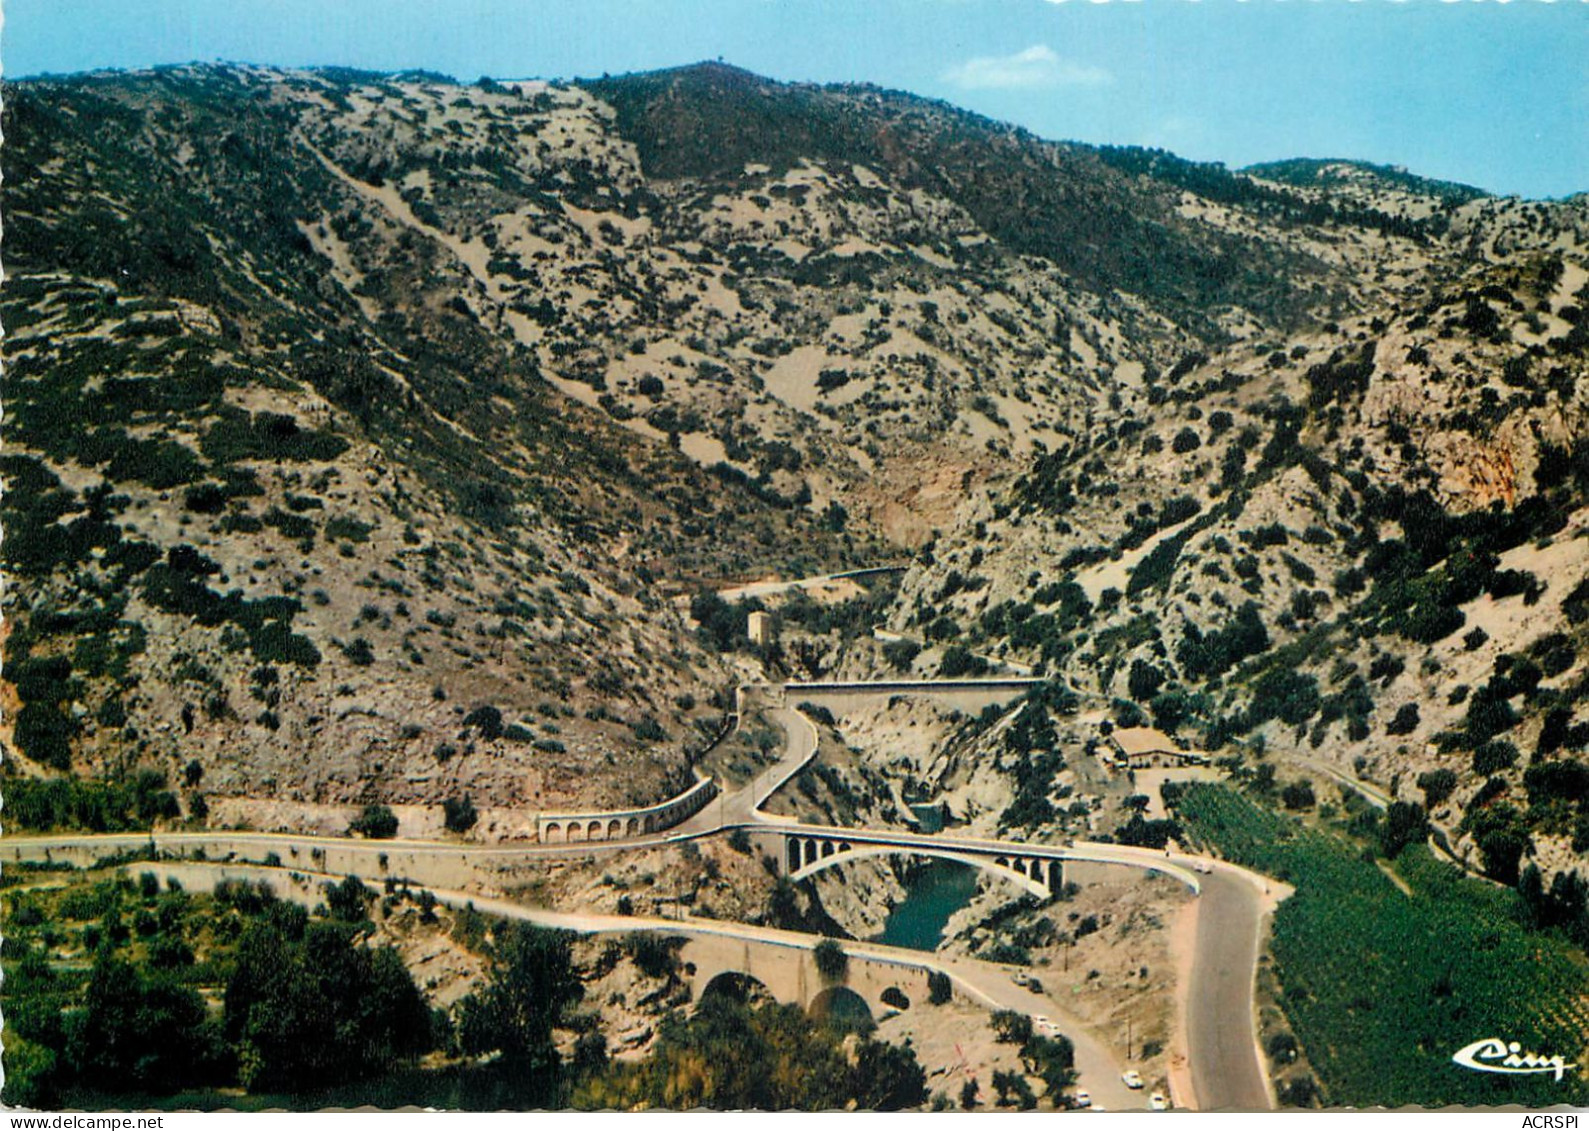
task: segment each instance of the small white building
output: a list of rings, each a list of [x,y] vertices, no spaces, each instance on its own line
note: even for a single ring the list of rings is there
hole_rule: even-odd
[[[1116,763],[1130,769],[1145,769],[1157,767],[1182,767],[1208,764],[1207,756],[1199,752],[1184,750],[1173,739],[1156,729],[1147,727],[1116,728],[1109,737],[1117,753]]]
[[[767,612],[758,610],[750,612],[747,619],[747,634],[750,641],[753,645],[763,646],[772,643],[774,633],[772,616]]]

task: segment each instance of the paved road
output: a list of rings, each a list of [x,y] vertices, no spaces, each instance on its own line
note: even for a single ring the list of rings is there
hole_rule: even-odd
[[[790,708],[768,708],[765,714],[783,730],[786,737],[784,752],[776,763],[757,774],[753,780],[735,792],[723,794],[692,817],[674,827],[673,832],[691,835],[701,835],[736,826],[790,823],[793,819],[763,812],[762,807],[787,781],[813,760],[818,752],[819,733],[812,721],[803,714]]]
[[[1089,1033],[1084,1024],[1056,1002],[1012,983],[1008,968],[993,963],[871,943],[844,942],[845,952],[854,958],[870,959],[943,972],[962,993],[991,1009],[1011,1009],[1030,1015],[1047,1015],[1071,1038],[1075,1051],[1078,1086],[1089,1090],[1095,1103],[1116,1110],[1145,1108],[1145,1093],[1127,1089],[1120,1078],[1124,1067],[1111,1051]],[[622,916],[540,909],[468,892],[429,888],[439,902],[456,908],[471,904],[481,912],[583,934],[646,931],[685,936],[729,938],[763,946],[810,950],[822,940],[811,934],[716,920]],[[175,878],[191,891],[210,891],[220,880],[261,880],[271,884],[279,897],[310,905],[322,899],[321,884],[339,881],[340,877],[325,873],[297,873],[292,883],[282,884],[280,870],[251,865],[154,862],[139,869],[151,871],[162,879]]]
[[[1358,793],[1375,808],[1385,810],[1392,802],[1392,797],[1379,787],[1348,774],[1327,762],[1311,759],[1298,759],[1299,763],[1307,768],[1323,773]]]
[[[797,590],[818,590],[847,581],[857,581],[862,578],[907,571],[908,565],[878,566],[847,570],[826,574],[783,580],[771,579],[734,585],[715,591],[724,600],[734,602],[786,593]],[[692,594],[684,594],[673,598],[676,605],[687,609],[692,599]]]
[[[1256,1040],[1254,987],[1264,901],[1251,879],[1228,868],[1218,868],[1205,876],[1197,910],[1197,935],[1186,1001],[1186,1026],[1192,1082],[1199,1110],[1270,1110],[1272,1103]]]
[[[1262,878],[1223,863],[1211,874],[1195,874],[1198,858],[1082,841],[1065,847],[812,825],[763,813],[760,806],[818,753],[818,733],[811,721],[797,711],[781,708],[768,712],[789,737],[783,757],[740,790],[719,799],[673,830],[652,837],[548,846],[523,844],[484,846],[405,839],[369,841],[272,833],[224,832],[7,837],[0,841],[0,860],[26,860],[76,852],[107,854],[154,846],[167,851],[283,857],[285,867],[299,870],[319,852],[325,869],[377,876],[380,857],[390,857],[393,872],[440,891],[449,889],[442,876],[466,874],[471,862],[599,856],[642,847],[656,847],[740,828],[869,839],[900,847],[1055,856],[1140,867],[1163,873],[1202,891],[1187,1008],[1188,1053],[1198,1107],[1267,1109],[1270,1104],[1254,1037],[1253,984],[1266,885]],[[1079,1071],[1096,1100],[1110,1107],[1130,1106],[1133,1098],[1118,1081],[1119,1065],[1078,1020],[1063,1015],[1056,1004],[1010,983],[1003,967],[934,955],[932,961],[993,1005],[1051,1016],[1077,1046]],[[483,907],[549,924],[590,923],[609,917],[538,911],[476,895],[454,893]],[[767,929],[716,922],[691,928],[748,939]],[[815,938],[781,932],[810,946]],[[634,929],[641,919],[623,918],[625,929]]]

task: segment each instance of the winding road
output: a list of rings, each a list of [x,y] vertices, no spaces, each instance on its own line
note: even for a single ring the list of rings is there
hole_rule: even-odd
[[[0,841],[0,860],[11,862],[64,859],[79,863],[147,849],[189,857],[278,858],[270,868],[257,864],[162,864],[166,868],[218,868],[263,873],[396,875],[428,887],[446,902],[472,902],[495,913],[580,931],[649,929],[724,936],[778,945],[809,947],[819,941],[810,935],[719,921],[648,919],[535,909],[465,891],[476,862],[508,863],[598,856],[678,843],[738,829],[762,833],[846,838],[908,853],[915,849],[985,855],[990,852],[1125,865],[1166,874],[1200,893],[1195,908],[1197,924],[1182,1017],[1193,1095],[1175,1094],[1177,1104],[1207,1110],[1268,1110],[1273,1104],[1255,1037],[1254,981],[1263,920],[1274,899],[1266,879],[1224,862],[1112,844],[1081,842],[1062,846],[814,825],[763,812],[765,801],[818,755],[819,733],[810,720],[797,711],[778,706],[767,713],[787,734],[783,756],[741,788],[725,794],[665,833],[631,839],[548,845],[473,845],[409,839],[369,841],[278,833],[208,831],[6,837]],[[1143,1093],[1127,1091],[1119,1079],[1124,1064],[1076,1018],[1067,1016],[1055,1002],[1012,983],[1005,967],[969,959],[855,942],[847,950],[941,969],[968,993],[991,1006],[1053,1016],[1076,1046],[1078,1078],[1099,1102],[1113,1108],[1142,1106]]]

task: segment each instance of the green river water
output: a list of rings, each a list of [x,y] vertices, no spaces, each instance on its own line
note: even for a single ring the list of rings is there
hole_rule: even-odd
[[[891,910],[881,933],[872,940],[883,944],[927,951],[935,950],[942,940],[944,929],[950,917],[972,899],[977,887],[976,868],[961,863],[935,860],[913,872],[907,884],[907,896]]]

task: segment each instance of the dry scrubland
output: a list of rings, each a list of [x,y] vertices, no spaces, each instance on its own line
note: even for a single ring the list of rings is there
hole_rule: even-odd
[[[1285,808],[1388,858],[1429,830],[1451,855],[1504,886],[1484,914],[1579,948],[1589,936],[1582,863],[1589,846],[1589,449],[1586,445],[1589,202],[1509,200],[1367,164],[1297,160],[1234,173],[1156,151],[1049,143],[941,104],[862,86],[782,86],[718,64],[569,85],[213,66],[11,84],[6,91],[5,663],[0,712],[9,828],[237,827],[388,832],[485,842],[529,838],[535,811],[648,804],[687,786],[696,767],[741,782],[777,754],[764,717],[705,754],[747,680],[1033,673],[1052,678],[1023,704],[976,719],[905,699],[823,722],[823,755],[773,805],[816,820],[900,825],[929,803],[976,835],[1109,837],[1155,845],[1192,819],[1096,759],[1107,727],[1151,721],[1271,808]],[[725,840],[586,863],[537,865],[495,877],[521,898],[645,914],[676,899],[725,918],[870,934],[903,890],[904,872],[871,862],[790,889],[753,852]],[[1175,900],[1148,887],[1087,889],[1038,909],[989,887],[950,926],[951,951],[1022,947],[1046,979],[1057,963],[1083,972],[1075,1005],[1117,1044],[1126,1012],[1140,1040],[1162,1038]],[[618,1048],[658,1050],[654,1068],[604,1074],[572,1028],[554,1041],[590,1103],[729,1096],[692,1067],[715,1048],[710,1023],[645,1037],[637,974],[582,950]],[[1276,950],[1264,1039],[1301,1038],[1274,1054],[1291,1102],[1369,1097],[1363,1068],[1320,1047],[1350,1002],[1287,1003],[1315,950]],[[380,921],[433,1006],[455,1006],[480,961],[396,917]],[[28,960],[41,997],[82,989],[89,950],[78,926]],[[903,573],[782,593],[744,585],[880,563]],[[859,1048],[796,1032],[843,1098]],[[947,1057],[908,1009],[882,1032],[913,1033],[939,1096]],[[1435,888],[1417,859],[1364,872],[1403,893]],[[975,1047],[986,1099],[1013,1046]],[[924,1102],[881,1053],[887,1102]],[[778,640],[752,647],[743,617],[769,610]],[[1340,791],[1344,777],[1389,800],[1383,816]],[[772,1045],[799,1027],[768,1012],[754,1031]],[[471,1102],[502,1098],[493,1079],[468,1076]],[[73,968],[53,990],[40,967]]]

